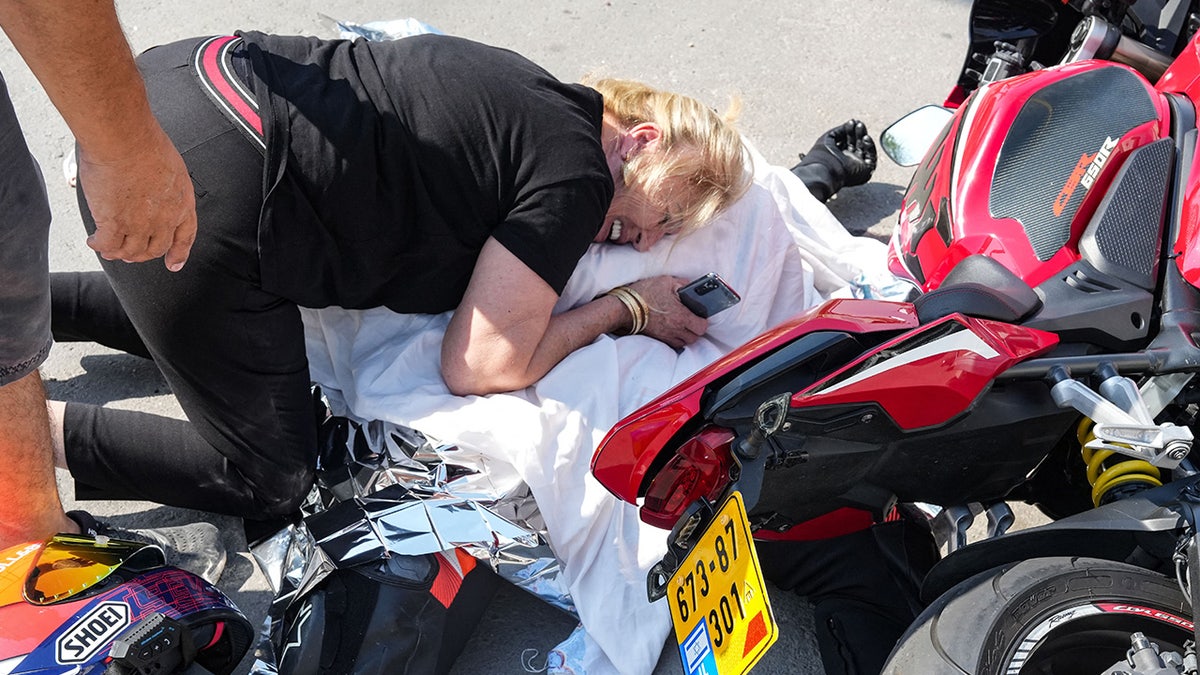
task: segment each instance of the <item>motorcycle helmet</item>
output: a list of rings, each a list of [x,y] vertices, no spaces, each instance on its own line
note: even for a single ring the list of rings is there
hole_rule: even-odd
[[[117,675],[179,672],[195,663],[216,674],[229,673],[237,666],[252,642],[253,630],[246,618],[220,590],[191,573],[165,565],[162,551],[155,546],[98,536],[58,534],[46,541],[22,543],[0,551],[0,675],[68,673]]]

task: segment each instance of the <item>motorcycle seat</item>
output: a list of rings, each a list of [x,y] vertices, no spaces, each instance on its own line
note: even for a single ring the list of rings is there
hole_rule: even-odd
[[[938,288],[918,297],[913,303],[922,324],[956,313],[974,317],[1016,323],[1036,312],[1042,305],[1042,299],[1026,282],[996,260],[980,254],[965,257],[946,277]]]

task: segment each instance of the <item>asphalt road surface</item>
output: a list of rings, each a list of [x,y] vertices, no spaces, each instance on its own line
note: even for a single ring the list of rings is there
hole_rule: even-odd
[[[923,104],[943,101],[965,56],[968,0],[806,0],[792,3],[697,0],[524,0],[509,2],[338,0],[247,3],[233,0],[124,0],[117,5],[134,50],[191,36],[225,33],[238,29],[334,36],[332,24],[321,15],[357,22],[413,17],[449,33],[515,49],[567,81],[591,72],[642,79],[662,87],[692,94],[723,110],[732,95],[742,101],[741,129],[770,162],[790,166],[823,130],[854,116],[863,120],[876,135],[902,114]],[[99,269],[94,254],[86,247],[73,192],[66,186],[61,167],[73,144],[67,130],[9,43],[0,37],[0,62],[31,147],[45,172],[53,208],[51,264],[53,270]],[[181,412],[153,364],[92,345],[57,344],[43,370],[50,397],[179,416]],[[573,620],[517,590],[502,590],[456,666],[456,673],[523,673],[523,653],[538,667],[548,651],[572,630]],[[870,185],[844,191],[830,207],[851,231],[884,238],[890,230],[910,172],[883,160]],[[811,615],[803,602],[776,592],[775,607],[782,636],[756,673],[821,673],[810,639]],[[247,553],[235,522],[213,517],[225,529],[230,547],[241,552],[231,563],[220,584],[258,624],[271,595]],[[81,503],[81,506],[128,527],[176,523],[210,516],[142,503]],[[673,648],[666,651],[655,673],[682,672]],[[71,498],[70,478],[59,476],[65,497]]]

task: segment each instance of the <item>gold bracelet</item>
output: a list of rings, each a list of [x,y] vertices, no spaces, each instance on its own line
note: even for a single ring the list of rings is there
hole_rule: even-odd
[[[623,288],[637,307],[640,314],[640,322],[634,334],[643,333],[648,326],[650,315],[650,308],[643,296],[632,288],[625,285]]]
[[[631,327],[628,334],[633,335],[639,334],[645,330],[649,317],[649,308],[642,296],[627,286],[618,286],[602,294],[602,296],[611,296],[617,298],[631,314]]]
[[[640,318],[639,309],[632,297],[628,295],[625,287],[617,287],[605,293],[605,295],[609,295],[618,299],[625,307],[630,314],[631,318],[631,326],[627,334],[634,335],[640,333]]]

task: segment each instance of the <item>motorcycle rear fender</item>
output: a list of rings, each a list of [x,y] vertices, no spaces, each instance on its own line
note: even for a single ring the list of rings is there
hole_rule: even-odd
[[[866,404],[877,406],[905,432],[944,424],[969,410],[998,374],[1019,362],[1046,352],[1058,343],[1055,335],[1005,323],[954,314],[920,327],[912,304],[842,299],[828,303],[750,342],[621,421],[610,431],[593,456],[592,470],[597,479],[618,497],[635,504],[655,468],[665,462],[675,447],[708,420],[736,429],[749,424],[759,403],[784,391],[793,392],[790,408],[834,408]],[[821,333],[831,337],[838,333],[853,335],[878,334],[873,341],[848,351],[844,340],[818,338]],[[880,334],[887,329],[899,336]]]
[[[809,335],[821,332],[841,332],[849,334],[868,334],[889,331],[897,332],[916,328],[919,323],[913,306],[909,303],[848,299],[840,299],[827,302],[749,341],[618,422],[599,445],[592,459],[592,471],[597,480],[615,495],[630,503],[636,503],[651,468],[665,459],[687,432],[698,427],[709,394],[787,346]],[[794,354],[791,361],[796,363],[812,358],[812,354]],[[842,363],[829,364],[828,369],[838,368]],[[824,341],[817,341],[827,349],[831,346]]]
[[[1012,532],[1001,537],[975,542],[953,553],[935,565],[923,582],[922,598],[930,602],[957,584],[978,573],[1031,558],[1067,556],[1090,557],[1146,566],[1146,562],[1132,555],[1143,547],[1149,535],[1162,534],[1169,540],[1182,533],[1188,524],[1179,507],[1182,491],[1195,489],[1200,480],[1200,474],[1041,526]]]

